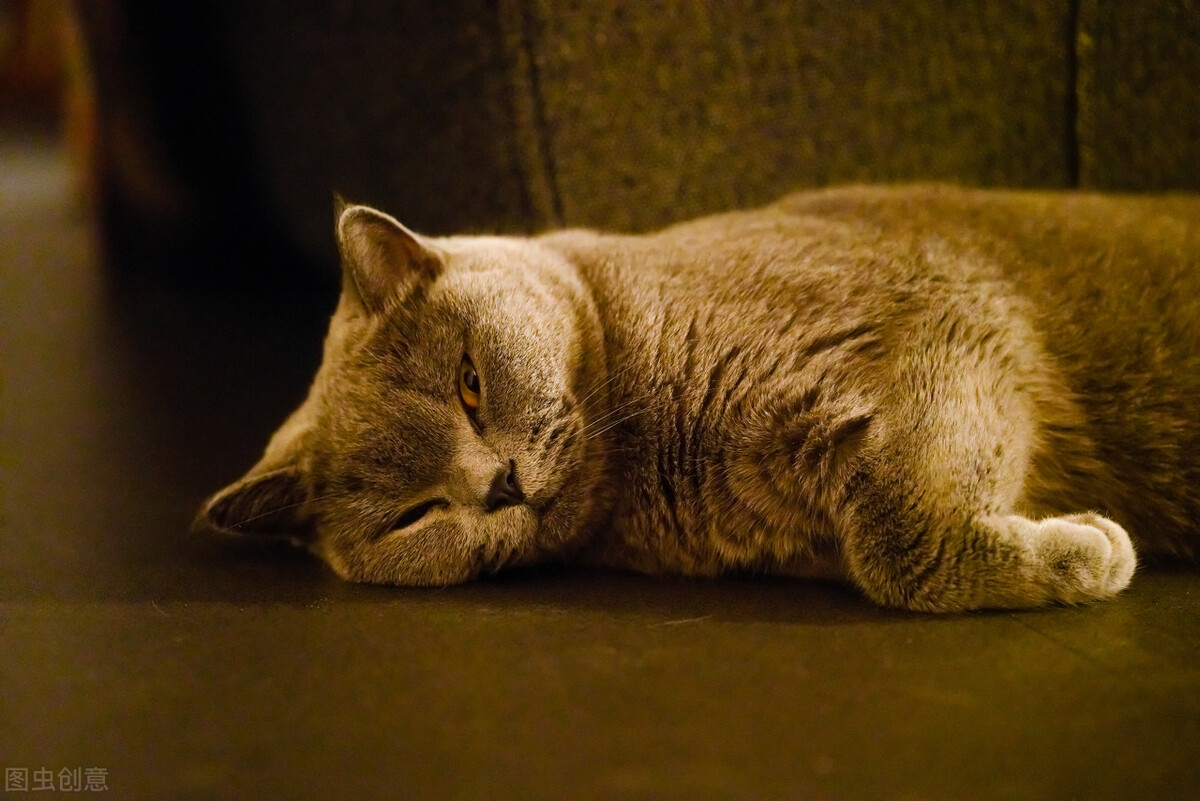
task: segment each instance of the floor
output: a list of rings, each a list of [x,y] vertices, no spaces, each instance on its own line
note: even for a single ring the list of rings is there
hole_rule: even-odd
[[[225,278],[199,291],[118,282],[102,267],[89,218],[72,201],[66,164],[53,145],[10,134],[0,138],[0,756],[9,797],[26,797],[18,782],[70,789],[76,767],[116,798],[475,798],[1200,799],[1200,574],[1141,573],[1121,599],[1089,608],[936,617],[880,611],[841,586],[773,581],[660,581],[631,575],[544,570],[442,591],[346,586],[312,560],[291,551],[188,535],[188,524],[201,498],[247,468],[311,376],[332,298]]]

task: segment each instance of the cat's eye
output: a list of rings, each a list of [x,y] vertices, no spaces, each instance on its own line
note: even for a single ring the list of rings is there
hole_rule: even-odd
[[[405,529],[417,523],[436,507],[448,505],[446,501],[439,499],[434,499],[416,505],[406,510],[384,530],[380,532],[380,536],[387,533]]]
[[[458,390],[461,401],[468,411],[473,413],[479,407],[481,395],[480,379],[473,363],[468,356],[464,355],[460,363],[458,371]]]

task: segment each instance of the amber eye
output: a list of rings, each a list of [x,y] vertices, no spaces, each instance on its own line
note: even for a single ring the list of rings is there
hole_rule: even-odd
[[[464,355],[460,363],[458,374],[458,388],[461,401],[468,410],[473,411],[479,407],[481,390],[479,377],[472,362],[468,356]]]

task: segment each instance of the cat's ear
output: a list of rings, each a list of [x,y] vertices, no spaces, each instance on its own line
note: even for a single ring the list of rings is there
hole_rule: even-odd
[[[308,495],[304,478],[296,465],[289,465],[270,470],[253,470],[241,479],[215,494],[204,504],[193,526],[193,530],[214,530],[222,533],[237,534],[273,539],[286,539],[300,545],[311,540],[314,532],[311,517],[307,509]]]
[[[273,435],[261,460],[242,478],[216,493],[204,503],[193,524],[193,530],[213,530],[230,534],[241,534],[267,538],[288,539],[298,544],[310,541],[316,533],[309,503],[309,456],[312,425],[312,402],[307,399]]]
[[[336,231],[343,272],[343,292],[369,314],[382,312],[391,301],[405,296],[421,283],[431,281],[442,271],[444,262],[436,248],[425,238],[407,229],[391,216],[367,206],[348,204],[335,195]]]

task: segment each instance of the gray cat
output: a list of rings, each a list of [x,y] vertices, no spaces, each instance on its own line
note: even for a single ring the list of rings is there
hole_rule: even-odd
[[[1114,198],[1095,195],[972,191],[939,186],[826,190],[794,195],[764,209],[709,217],[641,237],[568,230],[533,238],[423,237],[367,206],[342,206],[336,217],[345,284],[312,389],[247,475],[206,502],[199,521],[211,529],[288,537],[312,549],[346,580],[411,585],[446,585],[518,565],[555,560],[692,576],[737,572],[846,578],[879,604],[928,611],[1026,607],[1107,599],[1128,586],[1140,554],[1195,562],[1200,535],[1200,197]]]

